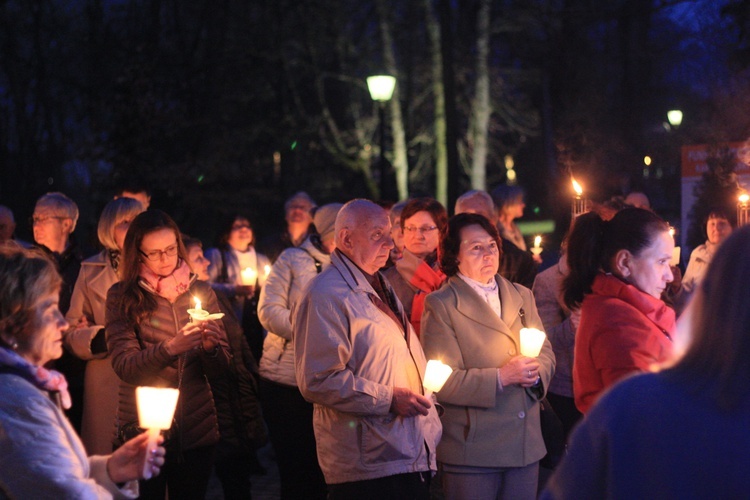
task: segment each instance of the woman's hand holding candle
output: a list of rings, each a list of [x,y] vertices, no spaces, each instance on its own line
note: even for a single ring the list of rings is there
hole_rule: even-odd
[[[106,469],[111,480],[116,483],[121,483],[138,479],[145,479],[144,470],[144,464],[148,464],[149,477],[154,477],[158,475],[165,460],[165,447],[159,446],[148,450],[149,438],[148,432],[144,432],[124,444],[114,452],[107,461]],[[161,445],[164,437],[158,436],[156,445]]]
[[[202,341],[202,335],[199,334],[203,331],[203,323],[191,322],[182,327],[172,339],[166,341],[165,346],[169,355],[173,356],[177,356],[194,348],[199,346]]]
[[[523,387],[530,387],[536,384],[539,374],[540,365],[537,359],[524,356],[515,356],[503,366],[499,369],[501,382],[504,386],[509,385],[517,384]]]
[[[203,328],[201,333],[203,350],[208,353],[213,353],[220,341],[222,337],[221,330],[215,321],[207,321],[202,324]]]

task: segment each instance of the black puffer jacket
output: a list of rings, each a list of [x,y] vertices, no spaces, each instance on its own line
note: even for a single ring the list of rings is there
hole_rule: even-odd
[[[122,314],[120,306],[124,287],[122,282],[116,284],[108,291],[106,309],[106,337],[114,371],[121,378],[116,431],[138,420],[135,399],[135,385],[180,388],[180,394],[173,427],[169,445],[181,451],[217,444],[219,437],[216,412],[208,379],[217,377],[228,368],[229,360],[229,351],[225,336],[215,355],[208,355],[201,349],[195,349],[178,356],[170,356],[165,349],[166,342],[176,335],[177,331],[189,321],[188,309],[192,307],[192,296],[202,299],[204,309],[212,313],[219,312],[219,306],[214,292],[207,283],[192,280],[189,290],[178,297],[172,305],[163,297],[155,296],[158,306],[152,314],[135,326]]]

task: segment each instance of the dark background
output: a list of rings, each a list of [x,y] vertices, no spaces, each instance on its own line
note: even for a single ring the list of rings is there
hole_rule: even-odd
[[[32,239],[27,221],[36,198],[47,191],[64,191],[82,209],[77,238],[92,248],[99,213],[117,184],[136,177],[153,190],[152,206],[169,212],[185,231],[212,243],[216,220],[226,212],[247,212],[261,236],[283,224],[282,201],[297,189],[309,192],[319,203],[380,196],[372,183],[378,141],[378,113],[366,90],[365,77],[384,71],[383,23],[390,28],[408,151],[411,195],[434,195],[436,139],[434,129],[432,54],[427,36],[427,8],[440,24],[449,127],[451,200],[469,187],[467,168],[471,161],[470,106],[474,93],[478,0],[80,0],[76,1],[0,0],[0,202],[14,209],[20,238]],[[746,140],[750,124],[747,32],[750,9],[749,1],[669,0],[491,1],[490,42],[491,108],[486,188],[506,180],[505,157],[512,154],[519,183],[527,192],[527,219],[555,219],[560,234],[569,222],[571,173],[584,183],[589,197],[599,201],[635,188],[647,191],[657,212],[670,220],[679,219],[679,147],[685,144]],[[666,125],[666,111],[675,107],[684,111],[684,122],[677,130]],[[651,155],[653,164],[644,169],[643,156]],[[386,157],[390,154],[391,136],[386,136]]]

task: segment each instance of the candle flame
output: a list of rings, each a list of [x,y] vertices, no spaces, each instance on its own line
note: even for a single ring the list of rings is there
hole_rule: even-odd
[[[201,300],[196,297],[194,297],[195,307],[196,310],[200,310],[202,309],[202,305]]]
[[[270,274],[271,268],[271,266],[267,265],[265,265],[264,268],[265,275],[266,277]]]
[[[748,203],[749,200],[750,202],[750,195],[747,194],[749,193],[744,193],[739,196],[739,201],[744,204]]]
[[[671,237],[674,237],[675,233],[676,232],[674,227],[670,226],[669,229],[669,233]]]
[[[539,235],[537,235],[534,240],[534,245],[535,247],[539,247],[541,243],[542,239],[543,238]]]
[[[574,191],[575,191],[577,196],[581,196],[583,192],[583,189],[581,185],[573,178],[571,178]]]

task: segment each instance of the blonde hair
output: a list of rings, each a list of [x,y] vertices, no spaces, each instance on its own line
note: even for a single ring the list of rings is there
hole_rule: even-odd
[[[116,225],[124,220],[129,219],[131,220],[145,209],[139,201],[131,198],[122,197],[111,201],[106,205],[102,211],[98,224],[97,231],[98,238],[101,244],[108,250],[119,250],[115,238],[115,229]]]

